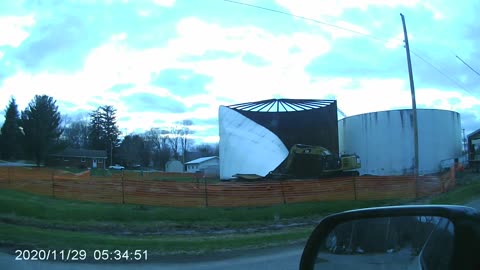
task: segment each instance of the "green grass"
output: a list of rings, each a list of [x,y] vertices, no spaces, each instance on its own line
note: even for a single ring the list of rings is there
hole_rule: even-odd
[[[463,204],[476,198],[480,198],[480,182],[476,182],[474,183],[457,187],[449,192],[436,196],[430,200],[430,203],[435,204]]]
[[[125,222],[134,221],[139,222],[172,221],[179,223],[209,223],[213,224],[235,222],[247,222],[272,221],[276,215],[279,218],[292,218],[318,216],[322,216],[332,213],[351,209],[383,205],[389,201],[344,201],[299,203],[264,207],[208,208],[186,208],[164,207],[95,203],[63,200],[45,196],[34,195],[27,193],[9,190],[0,190],[0,214],[12,214],[16,216],[47,220],[58,220],[66,222],[92,221],[101,222]]]
[[[95,169],[91,169],[90,171],[90,175],[93,176],[110,176],[111,174],[112,173],[108,170],[106,169],[102,169],[96,168]]]
[[[16,248],[21,247],[25,248],[58,249],[83,249],[87,250],[102,249],[106,249],[113,250],[117,249],[126,250],[138,249],[147,250],[151,254],[156,254],[201,253],[206,253],[228,249],[236,249],[271,246],[300,241],[305,241],[313,229],[312,227],[297,229],[293,229],[283,233],[269,233],[213,236],[138,236],[134,237],[122,236],[115,236],[92,233],[72,232],[47,229],[42,229],[25,226],[17,226],[4,224],[0,224],[0,244]]]
[[[146,249],[151,254],[168,254],[189,253],[193,254],[214,252],[222,250],[234,250],[279,245],[306,240],[313,228],[312,225],[269,232],[242,234],[200,235],[152,235],[120,236],[113,234],[117,229],[138,232],[146,232],[150,229],[169,227],[174,231],[178,228],[187,228],[204,227],[214,230],[218,228],[247,227],[254,225],[271,224],[278,218],[285,220],[299,218],[319,218],[328,214],[351,209],[393,204],[401,204],[411,202],[403,200],[377,201],[346,201],[299,203],[266,207],[210,208],[182,208],[93,203],[63,200],[10,190],[0,190],[0,218],[5,222],[0,222],[0,246],[11,247],[63,249],[70,248],[91,250],[96,249]],[[434,204],[461,204],[480,196],[480,181],[475,183],[458,187],[447,193],[435,196],[430,201]],[[100,233],[94,227],[107,226],[106,233]]]

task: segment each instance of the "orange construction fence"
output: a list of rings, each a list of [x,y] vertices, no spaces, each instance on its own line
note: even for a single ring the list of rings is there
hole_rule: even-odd
[[[62,171],[45,168],[0,167],[0,188],[18,190],[65,199],[98,202],[122,203],[167,206],[188,207],[203,207],[208,206],[219,207],[261,206],[301,202],[345,200],[373,200],[418,198],[444,192],[456,185],[450,171],[443,175],[423,176],[366,176],[303,180],[295,179],[280,181],[242,182],[218,182],[212,183],[202,178],[199,182],[194,174],[138,173],[129,172],[114,174],[110,176],[90,176],[89,172],[74,174]],[[182,181],[175,181],[177,177],[182,177]],[[172,179],[167,181],[161,179]]]

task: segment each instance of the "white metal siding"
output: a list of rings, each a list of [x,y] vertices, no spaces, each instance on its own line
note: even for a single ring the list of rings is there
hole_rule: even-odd
[[[219,161],[218,158],[213,158],[215,159],[211,159],[206,161],[199,164],[198,169],[201,170],[206,168],[210,166],[217,166],[219,165]]]
[[[172,160],[170,161],[168,161],[165,166],[166,168],[165,167],[166,172],[184,172],[183,165],[180,161]]]
[[[213,158],[211,159],[197,164],[188,164],[187,167],[187,172],[192,172],[192,173],[206,168],[212,166],[219,166],[219,159],[217,158]]]
[[[339,143],[340,153],[354,153],[360,156],[363,167],[359,170],[361,174],[386,175],[396,175],[409,174],[413,173],[414,155],[412,110],[394,110],[371,113],[348,117],[339,121]],[[441,161],[461,156],[461,134],[460,115],[452,111],[427,109],[417,109],[419,148],[419,174],[439,172]]]

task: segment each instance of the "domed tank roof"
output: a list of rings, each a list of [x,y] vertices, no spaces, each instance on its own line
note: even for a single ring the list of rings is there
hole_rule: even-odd
[[[333,104],[336,100],[329,100],[307,99],[268,99],[259,101],[242,103],[228,106],[229,108],[243,111],[262,112],[287,112],[302,111],[316,109],[325,107]]]

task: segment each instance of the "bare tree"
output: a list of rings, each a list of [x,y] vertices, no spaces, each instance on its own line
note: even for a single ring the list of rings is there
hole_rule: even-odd
[[[172,156],[176,159],[178,160],[180,155],[181,146],[182,132],[182,127],[178,121],[170,130],[168,136],[168,142],[170,146],[172,152]]]
[[[145,142],[144,137],[137,134],[131,134],[126,136],[125,136],[118,150],[118,156],[121,163],[129,167],[135,165],[141,165],[145,167],[148,166],[150,156],[145,150]]]
[[[195,151],[200,153],[202,157],[213,156],[218,156],[218,143],[213,144],[209,143],[201,143],[203,144],[196,145],[194,148]]]
[[[145,148],[150,150],[153,163],[154,167],[164,169],[164,166],[170,157],[171,151],[169,144],[169,136],[170,132],[167,130],[156,128],[152,128],[144,134],[145,142]]]
[[[169,136],[170,132],[164,129],[155,128],[151,128],[150,130],[145,133],[145,137],[151,142],[156,149],[164,149],[168,148],[169,138]]]
[[[193,121],[186,119],[181,122],[181,129],[180,134],[181,138],[180,143],[181,141],[182,161],[184,164],[185,162],[185,154],[189,147],[190,139],[191,141],[190,135],[193,134],[193,130],[190,128],[193,124]]]
[[[88,148],[89,122],[87,117],[81,116],[77,116],[75,119],[70,116],[64,116],[62,120],[64,132],[62,133],[61,138],[65,142],[67,146],[74,148]]]

